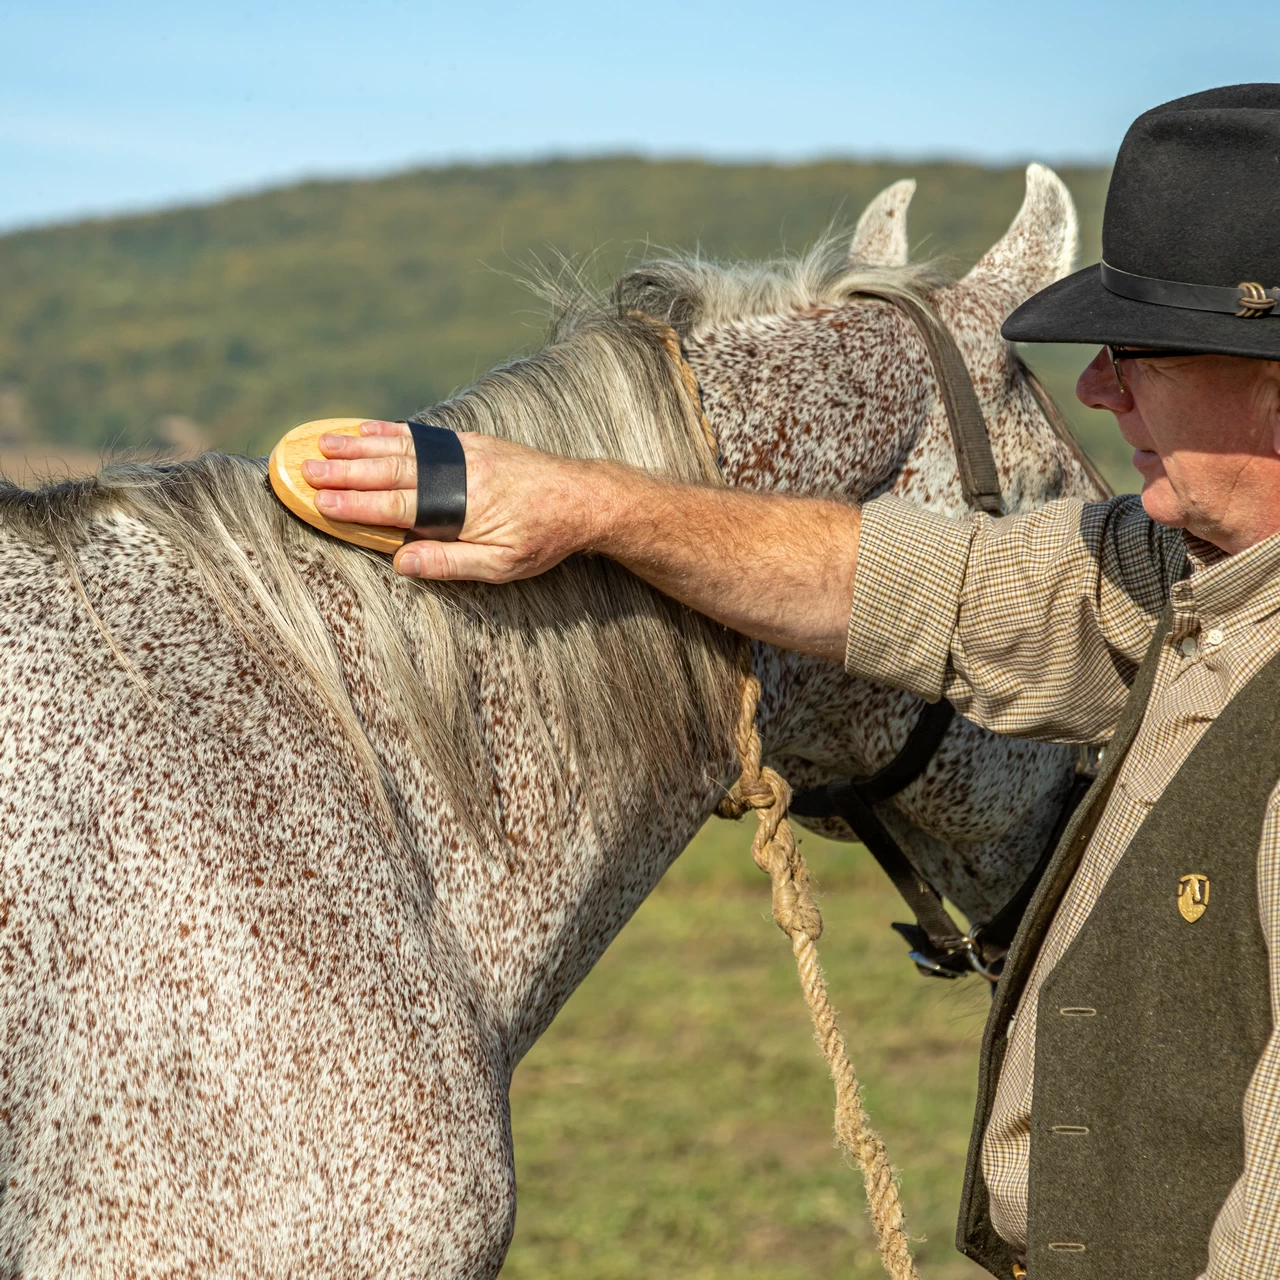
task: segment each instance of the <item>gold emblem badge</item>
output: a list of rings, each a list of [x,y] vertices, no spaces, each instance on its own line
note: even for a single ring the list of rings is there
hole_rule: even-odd
[[[1180,877],[1178,891],[1178,907],[1183,918],[1189,922],[1194,922],[1200,919],[1207,907],[1210,891],[1210,883],[1208,877],[1198,874],[1190,874]]]

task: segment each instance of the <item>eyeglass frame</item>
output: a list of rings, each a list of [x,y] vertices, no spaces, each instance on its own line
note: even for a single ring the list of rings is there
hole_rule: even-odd
[[[1181,357],[1190,357],[1215,353],[1200,351],[1163,348],[1129,348],[1105,343],[1119,392],[1123,393],[1127,390],[1124,385],[1120,367],[1120,361],[1135,359],[1159,359]]]

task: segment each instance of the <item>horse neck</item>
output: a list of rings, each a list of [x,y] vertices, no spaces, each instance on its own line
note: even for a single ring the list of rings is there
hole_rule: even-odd
[[[468,977],[476,1004],[508,1065],[513,1069],[695,833],[733,778],[726,758],[706,760],[695,770],[674,774],[668,762],[635,752],[628,742],[617,741],[615,759],[574,757],[555,723],[548,725],[544,710],[520,693],[528,679],[518,680],[489,642],[487,627],[465,625],[459,652],[472,676],[471,712],[488,767],[493,828],[477,836],[442,797],[428,764],[406,748],[374,690],[357,678],[352,685],[368,704],[359,708],[363,717],[382,718],[379,752],[398,799],[409,856],[422,887],[421,903],[435,951]],[[558,737],[559,754],[528,748],[548,732]]]

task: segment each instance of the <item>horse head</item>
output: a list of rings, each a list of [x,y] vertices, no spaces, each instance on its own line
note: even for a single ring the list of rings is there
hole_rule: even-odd
[[[905,312],[883,299],[897,296],[920,302],[952,333],[962,353],[986,420],[1007,512],[1020,512],[1061,496],[1102,496],[1081,453],[1046,420],[1015,350],[998,335],[1002,319],[1024,299],[1070,271],[1076,253],[1077,219],[1070,195],[1052,170],[1031,165],[1024,202],[1006,233],[960,281],[908,262],[906,216],[915,183],[899,181],[880,194],[862,214],[849,249],[829,239],[796,262],[724,268],[696,259],[676,258],[648,265],[619,283],[620,298],[678,328],[718,442],[724,479],[731,485],[863,501],[886,493],[954,517],[967,511],[942,395],[922,334]],[[1074,754],[1064,747],[1000,739],[959,720],[924,774],[887,811],[885,821],[935,884],[971,914],[991,913],[1011,895],[1046,839],[1073,773]],[[918,699],[848,678],[828,663],[758,645],[753,660],[763,684],[762,732],[770,759],[798,787],[872,772],[896,754],[920,711]],[[827,835],[849,837],[842,822],[811,822]]]

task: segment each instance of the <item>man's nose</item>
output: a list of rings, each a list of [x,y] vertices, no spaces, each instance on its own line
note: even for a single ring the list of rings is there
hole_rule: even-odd
[[[1077,398],[1087,407],[1109,411],[1115,414],[1125,413],[1133,409],[1133,399],[1127,388],[1122,388],[1118,382],[1108,349],[1104,346],[1080,374],[1076,387]]]

